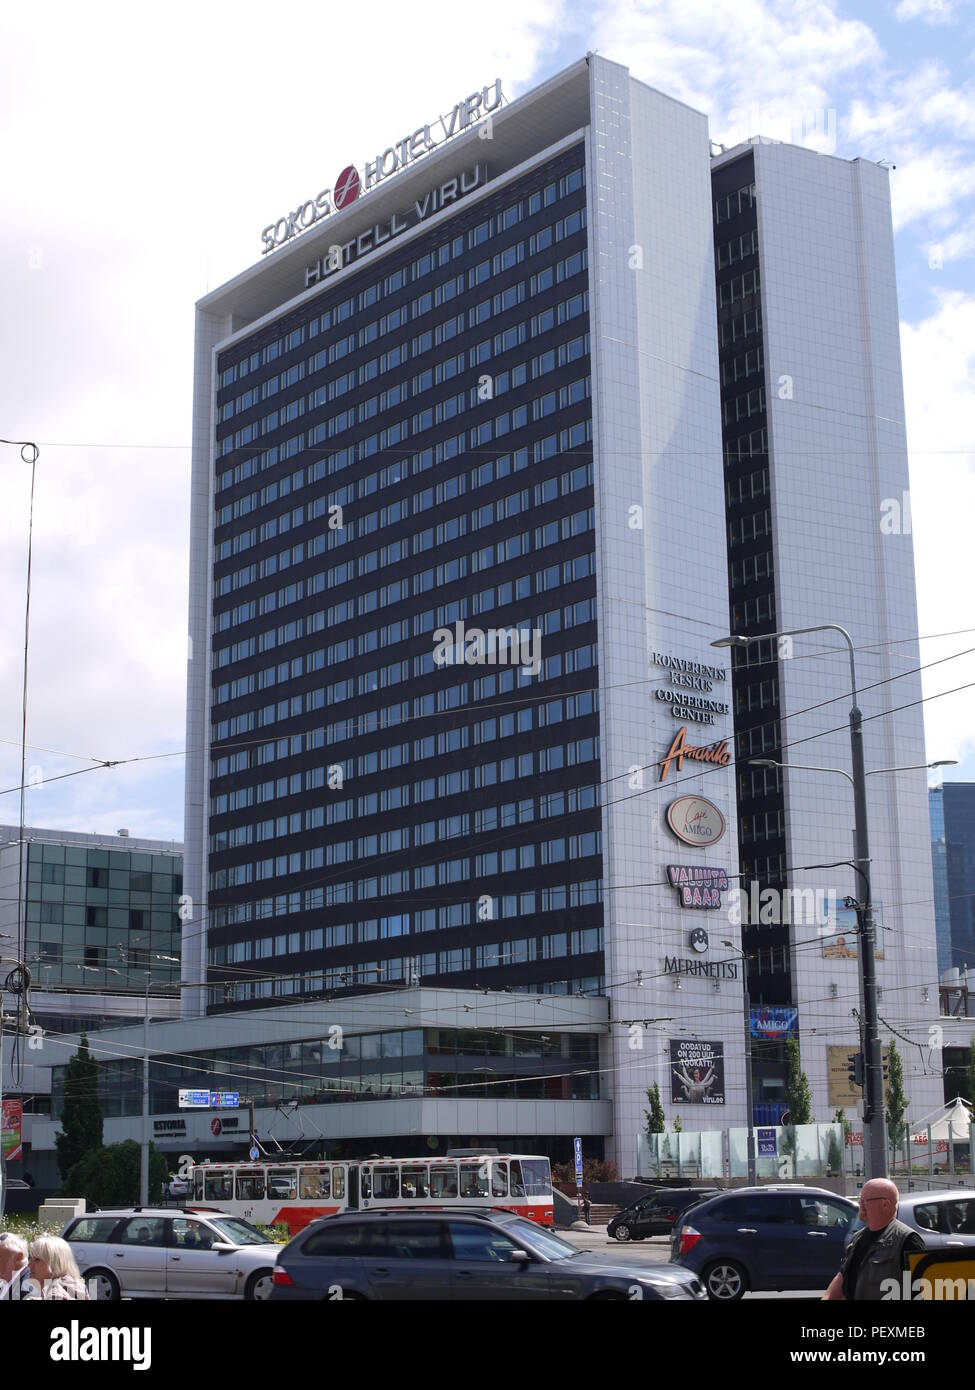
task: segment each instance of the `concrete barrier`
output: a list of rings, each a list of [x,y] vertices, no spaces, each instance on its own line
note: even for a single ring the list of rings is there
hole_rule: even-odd
[[[86,1212],[86,1198],[58,1198],[46,1201],[40,1206],[38,1213],[38,1223],[41,1228],[56,1228],[59,1232],[74,1218]]]

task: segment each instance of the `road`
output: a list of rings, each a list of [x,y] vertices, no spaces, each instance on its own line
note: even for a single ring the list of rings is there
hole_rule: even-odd
[[[641,1241],[621,1243],[611,1239],[606,1235],[605,1228],[593,1227],[587,1231],[574,1229],[557,1233],[580,1249],[595,1253],[611,1254],[621,1262],[637,1264],[644,1263],[663,1263],[669,1261],[669,1237],[664,1236],[650,1237]],[[824,1291],[820,1288],[807,1291],[791,1291],[747,1293],[743,1296],[747,1299],[819,1299]]]

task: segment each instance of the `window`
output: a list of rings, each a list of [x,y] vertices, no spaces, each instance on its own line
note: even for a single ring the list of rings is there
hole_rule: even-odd
[[[382,1167],[378,1166],[373,1169],[373,1196],[377,1199],[398,1199],[400,1195],[400,1189],[399,1168],[394,1166]]]
[[[469,1163],[461,1162],[460,1167],[460,1195],[462,1199],[467,1198],[486,1197],[488,1193],[488,1163],[478,1162]]]
[[[263,1199],[265,1194],[265,1175],[263,1170],[255,1170],[251,1172],[244,1170],[238,1170],[236,1177],[236,1196],[238,1200],[252,1200]]]
[[[443,1165],[432,1165],[430,1171],[430,1197],[438,1199],[455,1198],[458,1193],[457,1167],[453,1163]]]
[[[125,1222],[115,1239],[118,1244],[152,1247],[160,1247],[166,1244],[168,1222],[167,1218],[154,1218],[146,1216],[139,1216]]]
[[[172,1222],[172,1239],[171,1244],[180,1249],[189,1250],[209,1250],[220,1237],[214,1230],[200,1221],[183,1218],[175,1218]]]
[[[383,1259],[439,1259],[444,1257],[442,1222],[424,1222],[397,1221],[377,1223],[369,1227],[368,1257],[372,1260]]]
[[[521,1248],[492,1227],[450,1223],[448,1228],[454,1258],[466,1262],[509,1262],[514,1252]]]
[[[285,1168],[273,1168],[268,1170],[267,1191],[269,1198],[278,1198],[286,1200],[295,1200],[297,1196],[297,1174],[295,1169]]]
[[[79,1220],[66,1235],[66,1239],[70,1242],[84,1242],[101,1243],[109,1240],[118,1222],[116,1217],[86,1217]]]
[[[228,1201],[233,1199],[233,1172],[226,1170],[207,1170],[204,1175],[204,1196],[207,1201]]]
[[[328,1165],[323,1167],[305,1168],[300,1169],[300,1197],[305,1200],[314,1200],[331,1197],[331,1169]]]
[[[322,1223],[322,1228],[317,1230],[303,1243],[302,1252],[305,1256],[322,1258],[333,1257],[354,1257],[364,1255],[367,1241],[371,1228],[365,1223],[351,1223],[334,1226],[329,1223]]]
[[[429,1197],[429,1173],[427,1167],[425,1166],[407,1167],[402,1168],[401,1183],[401,1194],[404,1199],[417,1199]]]

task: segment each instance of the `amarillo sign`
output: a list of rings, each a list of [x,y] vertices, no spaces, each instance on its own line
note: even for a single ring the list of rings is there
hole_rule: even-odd
[[[698,761],[724,767],[731,763],[731,755],[726,740],[704,746],[692,746],[687,743],[687,730],[682,727],[675,736],[667,753],[660,763],[661,769],[660,781],[665,780],[671,763],[675,763],[678,773],[682,770],[684,760]]]
[[[713,803],[699,796],[689,795],[679,798],[670,804],[666,813],[667,823],[674,834],[685,843],[695,845],[716,843],[723,837],[726,827],[724,816]]]

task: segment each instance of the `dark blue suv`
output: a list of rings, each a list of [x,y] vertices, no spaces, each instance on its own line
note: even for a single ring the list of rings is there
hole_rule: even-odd
[[[736,1301],[747,1291],[825,1289],[840,1267],[846,1238],[858,1218],[858,1203],[825,1190],[798,1184],[733,1189],[702,1201],[685,1211],[675,1224],[671,1239],[671,1261],[700,1274],[709,1298],[718,1301]]]

